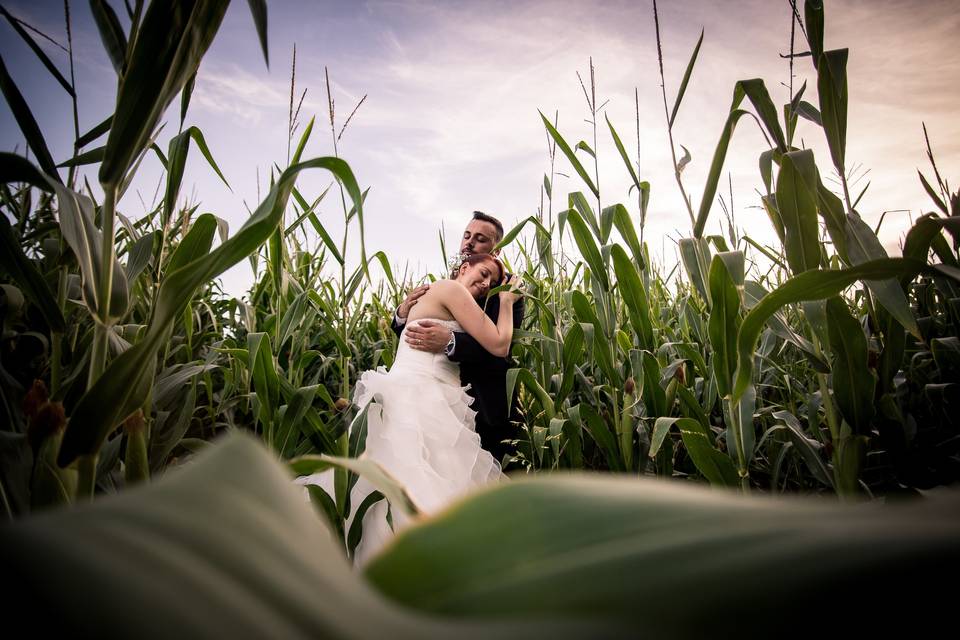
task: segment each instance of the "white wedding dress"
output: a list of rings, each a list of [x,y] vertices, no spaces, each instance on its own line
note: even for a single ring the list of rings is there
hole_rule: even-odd
[[[400,483],[421,513],[432,514],[472,489],[503,477],[500,466],[489,452],[481,448],[480,439],[475,430],[475,411],[469,407],[473,400],[460,385],[459,365],[450,361],[444,353],[435,354],[412,349],[401,337],[395,360],[389,371],[382,368],[362,373],[355,387],[354,404],[362,408],[372,401],[367,417],[366,449],[361,457],[375,461]],[[397,509],[391,509],[393,532],[387,520],[387,502],[382,500],[369,508],[363,519],[363,534],[354,556],[355,565],[362,566],[398,531],[409,523]],[[326,472],[297,478],[297,484],[319,484],[333,497],[333,471]],[[353,512],[374,489],[362,476],[352,490],[350,502]],[[433,319],[454,331],[463,331],[456,321]],[[345,525],[348,532],[352,521],[352,514]]]

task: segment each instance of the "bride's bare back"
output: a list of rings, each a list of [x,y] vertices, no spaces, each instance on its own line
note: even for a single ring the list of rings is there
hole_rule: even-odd
[[[507,356],[512,338],[513,322],[512,307],[517,295],[504,291],[500,295],[500,313],[496,324],[488,317],[466,287],[456,280],[442,280],[433,284],[410,311],[407,320],[409,322],[421,319],[455,320],[490,353],[502,357]]]

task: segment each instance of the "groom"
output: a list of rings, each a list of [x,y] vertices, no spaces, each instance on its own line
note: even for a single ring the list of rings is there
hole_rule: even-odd
[[[468,392],[475,400],[471,408],[477,411],[476,430],[481,439],[481,445],[498,460],[513,453],[512,445],[502,442],[512,438],[506,395],[506,373],[510,365],[510,357],[502,358],[492,355],[467,333],[455,332],[435,322],[424,320],[409,328],[405,339],[413,349],[435,353],[446,352],[448,358],[460,365],[461,384],[469,387]],[[500,251],[494,249],[504,235],[502,223],[494,217],[475,210],[464,232],[460,247],[460,255],[491,254],[496,256]],[[398,307],[392,327],[397,336],[401,334],[410,310],[430,286],[426,284],[412,290]],[[524,303],[522,295],[513,305],[513,328],[520,329],[524,313]],[[486,301],[486,313],[495,324],[499,313],[499,296],[494,295]]]

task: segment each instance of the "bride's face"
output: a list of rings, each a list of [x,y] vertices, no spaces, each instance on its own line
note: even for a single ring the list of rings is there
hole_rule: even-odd
[[[457,280],[466,287],[473,297],[477,298],[485,296],[493,285],[496,274],[496,268],[490,261],[485,260],[472,264],[464,264],[461,268]]]

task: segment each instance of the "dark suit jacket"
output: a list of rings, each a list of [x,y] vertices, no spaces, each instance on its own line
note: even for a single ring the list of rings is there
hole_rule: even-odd
[[[482,446],[493,454],[497,460],[501,460],[503,455],[512,452],[512,447],[500,441],[512,437],[506,393],[506,372],[511,366],[511,357],[500,358],[490,354],[471,336],[464,332],[455,332],[455,348],[449,358],[460,365],[461,385],[470,385],[468,392],[475,400],[471,408],[477,411],[476,430],[481,439]],[[486,303],[485,313],[495,324],[498,318],[500,305],[499,295],[494,295]],[[524,300],[521,296],[513,305],[513,323],[515,329],[520,329],[524,314]],[[404,325],[398,324],[395,315],[392,327],[397,336],[401,334]]]

